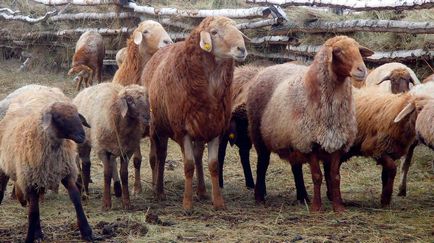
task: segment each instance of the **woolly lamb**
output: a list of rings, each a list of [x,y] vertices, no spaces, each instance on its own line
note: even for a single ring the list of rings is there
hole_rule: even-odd
[[[403,64],[394,62],[396,63],[389,63],[379,66],[369,73],[366,79],[366,86],[380,86],[384,90],[386,90],[395,94],[404,92],[409,91],[411,87],[420,83],[413,70]]]
[[[14,180],[16,195],[22,205],[29,203],[29,222],[26,243],[44,239],[40,224],[38,196],[46,189],[56,189],[60,181],[65,186],[74,205],[81,235],[84,240],[92,240],[92,232],[85,215],[81,204],[79,191],[76,184],[78,170],[76,164],[76,146],[74,142],[81,143],[85,140],[85,134],[82,124],[88,126],[84,118],[78,113],[76,108],[66,96],[59,90],[46,87],[45,89],[37,89],[33,92],[27,92],[17,95],[13,98],[4,118],[0,122],[0,202],[3,197],[8,179]]]
[[[227,127],[231,113],[231,91],[230,87],[233,78],[234,60],[243,61],[247,54],[242,33],[235,27],[235,22],[225,17],[207,17],[194,29],[186,40],[166,47],[157,52],[149,61],[142,74],[142,83],[148,87],[151,107],[151,114],[152,122],[150,128],[151,145],[150,162],[153,169],[153,180],[157,197],[164,198],[163,180],[168,138],[172,138],[181,146],[184,160],[185,186],[183,205],[184,209],[192,210],[192,179],[196,164],[198,183],[198,197],[206,197],[202,164],[202,158],[204,147],[204,143],[208,143],[208,150],[209,170],[211,175],[213,204],[216,209],[224,208],[224,201],[218,183],[219,166],[218,161],[219,137]]]
[[[86,141],[78,147],[79,155],[82,162],[83,178],[85,190],[88,194],[88,187],[90,180],[90,156],[91,148],[95,149],[96,153],[103,163],[104,167],[104,182],[103,209],[107,210],[111,208],[110,184],[117,157],[120,157],[121,166],[120,170],[122,185],[122,200],[124,208],[130,209],[130,201],[128,187],[128,162],[133,152],[139,148],[141,139],[145,129],[149,122],[149,105],[146,88],[136,85],[124,86],[114,83],[103,83],[98,85],[84,89],[74,98],[73,102],[81,113],[86,116],[88,121],[92,128],[86,130]],[[135,184],[140,183],[140,181],[136,181]]]
[[[127,47],[125,47],[121,49],[116,53],[116,57],[115,57],[117,65],[119,66],[117,67],[120,67],[124,60],[125,59]]]
[[[156,52],[161,48],[173,43],[171,39],[161,24],[152,20],[148,20],[141,22],[127,41],[126,53],[122,63],[116,73],[112,81],[124,85],[135,84],[139,84],[143,68],[155,52]]]
[[[339,159],[342,153],[346,152],[353,142],[357,131],[352,93],[351,77],[362,80],[366,77],[367,70],[362,57],[372,55],[372,51],[359,45],[355,40],[345,36],[339,36],[327,40],[315,57],[313,62],[309,67],[287,63],[266,68],[257,75],[255,83],[250,88],[247,99],[247,107],[250,136],[258,154],[257,175],[255,190],[255,198],[257,202],[264,202],[266,191],[265,178],[271,152],[277,153],[281,158],[289,160],[292,166],[297,190],[297,199],[302,201],[307,200],[302,174],[302,163],[309,161],[314,187],[314,196],[312,204],[312,211],[320,211],[322,206],[320,192],[322,176],[318,160],[323,159],[326,176],[330,170],[332,177],[326,177],[326,181],[329,188],[333,189],[332,194],[333,207],[336,212],[344,210],[340,194],[340,188]]]
[[[69,70],[68,75],[78,74],[74,80],[78,83],[76,89],[80,90],[81,86],[88,87],[92,85],[94,76],[96,76],[98,83],[101,83],[102,79],[103,61],[105,53],[105,50],[102,36],[98,32],[92,31],[87,31],[81,35],[79,39],[76,44],[75,53],[73,57],[72,68]]]
[[[401,173],[399,185],[399,191],[398,196],[406,196],[407,192],[407,176],[413,155],[415,147],[421,143],[433,149],[434,149],[434,129],[433,124],[434,112],[433,101],[432,101],[424,107],[420,113],[416,121],[416,127],[415,125],[417,141],[411,145],[407,154],[405,158],[401,163],[400,170]],[[427,81],[427,83],[425,79],[423,84],[418,85],[411,89],[410,93],[414,95],[424,95],[434,99],[434,82]],[[432,162],[432,167],[434,170],[434,159]]]
[[[248,123],[246,107],[247,93],[255,75],[261,70],[265,68],[250,64],[235,68],[234,73],[233,81],[231,85],[232,99],[232,111],[229,128],[222,134],[219,149],[219,165],[220,169],[219,178],[219,184],[222,189],[223,187],[223,170],[224,160],[226,152],[227,144],[229,142],[231,146],[237,145],[239,149],[239,154],[245,178],[247,188],[254,188],[254,183],[251,170],[249,158],[249,154],[252,144],[248,132]]]

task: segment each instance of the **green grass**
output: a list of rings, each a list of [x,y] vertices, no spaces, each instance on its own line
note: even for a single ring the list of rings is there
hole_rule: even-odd
[[[182,198],[184,179],[179,146],[173,142],[169,143],[168,159],[176,161],[171,169],[166,169],[165,184],[167,200],[160,202],[154,200],[150,184],[151,176],[147,156],[149,149],[148,138],[142,142],[142,153],[144,157],[142,167],[143,193],[131,197],[133,209],[123,210],[119,199],[113,198],[113,209],[107,212],[101,210],[103,169],[100,161],[92,156],[92,177],[94,183],[90,184],[90,198],[83,205],[95,235],[108,242],[197,242],[201,241],[236,242],[274,242],[289,241],[312,242],[434,242],[434,177],[430,162],[434,157],[434,153],[425,147],[418,147],[415,152],[414,161],[409,173],[408,196],[404,198],[396,197],[396,188],[390,208],[380,208],[381,177],[381,170],[372,159],[356,158],[342,166],[342,194],[347,206],[347,211],[337,216],[331,209],[331,205],[325,197],[325,187],[322,188],[325,212],[317,214],[310,214],[305,205],[298,204],[295,199],[295,188],[290,166],[273,155],[267,177],[268,195],[266,205],[256,205],[253,198],[253,192],[244,188],[244,178],[236,149],[229,147],[225,167],[225,187],[223,191],[227,209],[222,211],[215,211],[210,200],[201,201],[195,200],[193,213],[187,216],[182,209]],[[61,189],[58,194],[48,193],[41,205],[41,221],[47,242],[57,241],[70,242],[79,240],[80,236],[76,225],[75,214],[65,190]],[[20,63],[14,61],[0,61],[0,99],[18,87],[30,83],[38,83],[60,87],[71,97],[75,94],[72,82],[62,73],[52,74],[42,70],[31,71],[26,73],[16,73]],[[9,185],[7,194],[3,203],[0,207],[0,242],[12,242],[23,241],[26,233],[27,225],[26,209],[21,207],[18,202],[10,199],[11,184]],[[305,167],[305,178],[308,192],[312,196],[312,185],[307,165]],[[162,222],[151,221],[146,222],[147,215],[157,215]],[[208,193],[210,192],[209,172],[205,161],[205,170]],[[255,171],[256,156],[253,150],[251,156],[252,166]],[[130,182],[133,181],[133,171],[130,165]]]

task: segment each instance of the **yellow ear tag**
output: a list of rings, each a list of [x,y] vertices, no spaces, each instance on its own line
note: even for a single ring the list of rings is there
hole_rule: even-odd
[[[154,111],[152,109],[152,108],[150,108],[150,112]]]
[[[230,139],[234,139],[235,138],[235,134],[234,133],[230,133],[229,136]]]
[[[211,51],[211,45],[209,43],[205,43],[204,46],[203,46],[206,51],[209,52]]]

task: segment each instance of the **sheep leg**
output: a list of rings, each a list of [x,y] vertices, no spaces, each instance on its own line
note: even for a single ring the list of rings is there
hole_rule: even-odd
[[[300,163],[293,163],[295,164],[291,164],[292,171],[294,178],[296,188],[297,200],[302,204],[310,202],[306,189],[304,182],[302,167],[302,164]]]
[[[208,199],[208,194],[207,196],[204,178],[203,166],[202,162],[204,147],[205,147],[203,142],[195,142],[193,145],[194,160],[196,169],[197,185],[197,195],[200,200],[204,200]]]
[[[122,189],[117,167],[117,162],[115,158],[111,158],[113,167],[112,174],[113,172],[112,176],[114,184],[113,185],[113,190],[116,197],[118,198],[122,196]]]
[[[156,164],[156,177],[155,194],[157,199],[160,200],[164,200],[166,197],[164,191],[164,175],[165,163],[167,155],[167,151],[168,139],[167,137],[163,137],[153,136],[153,138],[156,143],[155,152],[157,157]]]
[[[192,208],[192,180],[194,173],[195,167],[194,158],[193,143],[191,139],[188,135],[185,135],[183,139],[182,149],[184,164],[185,185],[184,186],[183,207],[188,213]]]
[[[326,192],[328,200],[331,201],[333,200],[332,195],[331,181],[330,168],[331,161],[327,160],[324,160],[323,163],[324,172],[325,182],[326,180],[327,194]]]
[[[258,146],[256,146],[257,153],[258,157],[257,162],[257,175],[255,189],[255,199],[257,203],[265,202],[266,189],[266,185],[265,180],[266,174],[269,164],[270,157],[270,153],[265,147],[261,148]]]
[[[388,206],[390,204],[393,190],[393,186],[394,180],[396,173],[396,165],[394,161],[389,157],[388,156],[384,156],[380,161],[383,167],[382,174],[382,188],[381,203],[382,207]]]
[[[219,147],[218,157],[219,165],[219,185],[222,189],[224,186],[224,180],[223,175],[224,165],[224,161],[226,153],[226,150],[229,138],[228,138],[227,134],[223,134],[225,135],[222,135]]]
[[[329,182],[330,184],[333,208],[335,212],[341,212],[345,211],[345,207],[343,205],[343,201],[341,196],[340,183],[340,152],[335,152],[330,155],[331,156],[330,163],[330,170],[329,177],[330,175]]]
[[[77,81],[76,90],[79,91],[82,85],[83,79],[82,77],[79,77],[79,80]]]
[[[141,180],[140,171],[142,159],[141,151],[139,146],[134,153],[133,158],[133,162],[135,170],[135,176],[134,189],[133,193],[136,195],[140,194],[142,191]]]
[[[88,241],[92,241],[93,239],[91,227],[90,227],[83,209],[80,198],[80,192],[77,186],[76,187],[76,182],[70,177],[69,176],[63,179],[62,178],[62,183],[68,192],[70,199],[72,202],[74,206],[76,213],[77,218],[77,222],[81,235],[82,239]]]
[[[78,154],[80,158],[82,164],[81,168],[82,170],[82,177],[84,189],[86,196],[90,195],[89,194],[89,184],[91,180],[90,167],[91,169],[91,162],[90,158],[91,146],[90,146],[86,143],[87,144],[83,144],[78,147]]]
[[[111,200],[110,189],[111,181],[113,173],[113,163],[111,163],[111,158],[110,160],[111,155],[108,152],[104,151],[99,151],[98,156],[101,160],[103,162],[104,172],[104,185],[103,198],[103,202],[102,209],[105,210],[109,210],[111,207]]]
[[[16,198],[17,198],[20,203],[22,207],[26,207],[27,205],[27,201],[24,196],[24,194],[20,187],[19,186],[15,184],[14,187],[15,190],[14,190]]]
[[[131,208],[129,192],[128,185],[128,163],[130,156],[131,158],[132,153],[127,153],[126,155],[122,156],[121,157],[120,162],[121,160],[121,165],[120,172],[122,184],[122,200],[124,209],[129,209]]]
[[[225,207],[224,201],[219,185],[219,173],[218,154],[220,139],[219,137],[216,137],[209,142],[208,143],[208,168],[211,176],[212,188],[212,197],[214,209],[224,209]]]
[[[309,163],[313,182],[314,186],[314,191],[312,203],[311,207],[311,211],[316,212],[321,211],[322,209],[321,194],[322,174],[319,164],[318,158],[317,158],[316,154],[311,154]]]
[[[36,240],[42,240],[43,238],[43,234],[41,228],[40,222],[39,201],[39,193],[36,188],[30,188],[27,193],[29,205],[28,212],[28,230],[25,242],[33,242]]]
[[[4,197],[4,195],[6,191],[7,184],[9,180],[9,178],[1,169],[0,172],[0,205]]]
[[[251,169],[249,156],[250,154],[250,150],[252,146],[250,140],[244,144],[240,145],[239,146],[239,154],[245,178],[245,184],[247,188],[252,189],[254,188],[254,182]]]
[[[400,169],[401,173],[399,187],[399,191],[398,196],[406,196],[407,176],[413,155],[415,147],[417,146],[417,143],[415,143],[410,146],[410,147],[407,154],[406,155],[405,160],[401,159],[401,164]]]
[[[150,139],[150,144],[149,161],[152,173],[152,186],[155,187],[156,185],[156,181],[157,171],[156,166],[155,166],[157,162],[156,145],[153,139]]]

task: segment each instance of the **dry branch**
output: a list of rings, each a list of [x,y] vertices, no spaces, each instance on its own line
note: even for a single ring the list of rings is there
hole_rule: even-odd
[[[418,59],[423,58],[430,59],[434,57],[434,51],[428,51],[421,49],[416,49],[414,50],[402,50],[387,52],[375,52],[375,54],[369,57],[365,58],[365,61],[373,63],[386,63],[394,61],[409,61]],[[311,60],[320,48],[322,46],[300,45],[298,46],[288,46],[286,50],[280,53],[264,53],[253,51],[248,52],[252,55],[266,58],[304,61]]]
[[[298,40],[295,39],[291,37],[285,36],[264,36],[262,37],[257,37],[251,38],[250,43],[255,44],[262,44],[266,43],[271,44],[278,44],[282,45],[295,44]]]
[[[381,10],[403,10],[424,9],[422,8],[428,9],[434,7],[434,0],[397,0],[393,1],[389,0],[388,1],[384,0],[348,0],[344,1],[332,0],[246,0],[247,3],[270,4],[274,4],[284,6],[313,6],[324,7],[343,8],[350,9],[358,11]]]
[[[0,8],[0,12],[7,12],[12,15],[19,13],[20,13],[19,9],[18,11],[14,11],[8,8]]]
[[[95,5],[108,4],[112,4],[116,2],[112,0],[33,0],[33,1],[47,5],[64,5],[70,3],[76,5]]]
[[[137,14],[129,12],[123,12],[119,13],[113,12],[108,12],[106,13],[82,13],[64,14],[60,14],[49,18],[49,21],[53,21],[72,20],[101,20],[117,18],[121,19],[130,18],[136,18],[140,17]]]
[[[407,21],[385,20],[368,20],[358,19],[360,20],[334,21],[320,21],[312,22],[302,25],[292,22],[281,28],[276,29],[276,33],[280,34],[290,32],[320,33],[327,32],[339,33],[359,31],[376,32],[393,32],[397,33],[428,34],[434,34],[434,22],[411,22]]]
[[[260,28],[273,25],[277,25],[281,24],[286,20],[282,18],[274,18],[272,19],[261,20],[257,21],[244,23],[237,24],[237,28],[241,30],[244,29],[249,29]]]
[[[32,24],[47,20],[49,17],[55,15],[57,12],[57,10],[53,10],[48,12],[43,16],[37,18],[33,18],[29,16],[19,15],[12,15],[0,12],[0,18],[2,18],[6,20],[15,20],[25,22]]]

